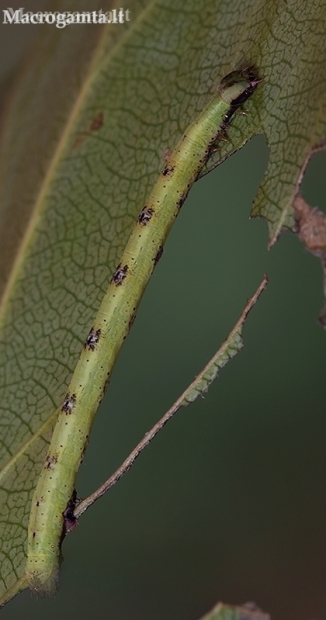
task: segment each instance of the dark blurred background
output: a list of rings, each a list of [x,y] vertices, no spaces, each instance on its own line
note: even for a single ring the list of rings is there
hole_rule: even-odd
[[[292,234],[286,232],[268,253],[267,223],[248,219],[251,203],[266,167],[269,152],[262,137],[256,137],[221,167],[196,184],[170,236],[163,257],[148,287],[134,326],[119,359],[110,388],[98,416],[78,481],[78,494],[85,497],[112,473],[140,438],[168,408],[218,348],[266,272],[271,282],[249,318],[244,330],[245,348],[223,371],[206,396],[187,409],[181,410],[149,447],[122,481],[82,517],[77,530],[65,540],[60,592],[54,600],[37,600],[25,591],[2,610],[4,620],[109,618],[113,620],[196,620],[218,601],[241,603],[251,599],[272,615],[273,620],[322,620],[326,618],[326,515],[325,388],[326,334],[316,321],[323,303],[321,267]],[[16,66],[38,27],[16,26],[10,29],[0,26],[1,76]],[[314,156],[304,182],[304,195],[310,204],[326,210],[325,153]],[[47,2],[25,2],[25,9],[43,10]]]

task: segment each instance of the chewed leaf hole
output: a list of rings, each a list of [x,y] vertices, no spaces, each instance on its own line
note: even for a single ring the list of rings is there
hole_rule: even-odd
[[[317,207],[326,214],[326,186],[325,182],[326,164],[326,150],[325,150],[314,153],[311,157],[306,169],[300,190],[301,194],[307,203],[312,207]]]

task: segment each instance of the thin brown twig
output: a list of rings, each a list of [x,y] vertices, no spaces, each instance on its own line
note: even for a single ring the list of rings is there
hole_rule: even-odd
[[[216,359],[226,351],[229,344],[235,334],[243,325],[248,314],[257,301],[263,291],[266,288],[268,281],[266,274],[263,280],[253,296],[249,299],[245,308],[242,313],[240,318],[226,340],[218,351],[194,380],[164,415],[145,435],[120,466],[99,488],[86,498],[79,502],[74,511],[74,517],[77,519],[96,501],[101,497],[118,482],[125,473],[130,470],[137,458],[166,424],[175,414],[181,406],[188,405],[191,401],[187,399],[188,394],[196,389],[200,381],[204,380],[204,376],[214,363]]]

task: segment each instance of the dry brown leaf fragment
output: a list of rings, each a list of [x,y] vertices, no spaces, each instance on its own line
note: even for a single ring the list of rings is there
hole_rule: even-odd
[[[319,321],[324,328],[326,328],[326,215],[316,207],[310,207],[303,197],[298,192],[293,201],[293,206],[295,210],[296,232],[299,239],[304,243],[306,247],[311,253],[320,258],[322,266],[324,283],[323,287],[324,291],[325,304],[319,316]]]
[[[326,215],[316,207],[311,208],[300,194],[297,194],[294,200],[293,204],[295,211],[295,218],[297,226],[297,234],[299,238],[313,254],[321,257],[326,251]]]

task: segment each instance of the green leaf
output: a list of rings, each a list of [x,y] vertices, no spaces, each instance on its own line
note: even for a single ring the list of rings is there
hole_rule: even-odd
[[[243,605],[239,606],[228,605],[220,602],[207,614],[199,620],[270,620],[270,615],[264,612],[260,609],[253,603],[247,603]]]
[[[285,5],[274,2],[275,10],[268,15],[266,6],[262,52],[265,59],[266,88],[262,103],[264,110],[261,126],[265,134],[270,151],[270,158],[266,173],[253,206],[252,215],[264,216],[269,220],[270,238],[270,246],[274,243],[283,227],[293,228],[293,199],[300,181],[301,170],[314,147],[324,141],[326,133],[326,44],[324,35],[326,24],[326,0],[310,1],[303,4],[292,0]]]
[[[264,131],[271,151],[270,163],[253,211],[269,218],[273,241],[283,225],[292,226],[291,199],[301,166],[311,146],[325,135],[325,120],[321,113],[325,104],[325,50],[324,25],[325,2],[289,3],[242,0],[228,5],[217,0],[157,3],[130,1],[131,22],[118,27],[71,26],[62,31],[46,27],[33,59],[29,62],[8,108],[1,150],[0,269],[4,292],[1,309],[0,380],[1,413],[0,484],[1,503],[0,552],[1,571],[0,601],[8,600],[8,590],[16,591],[22,586],[25,558],[26,532],[31,499],[55,419],[54,412],[62,400],[83,342],[136,218],[160,170],[166,150],[171,150],[192,120],[200,113],[224,75],[241,65],[255,64],[266,79],[248,105],[248,117],[236,117],[230,133],[231,144],[220,149],[220,160],[255,134]],[[74,2],[60,1],[56,10],[75,10]],[[100,9],[102,3],[88,0],[82,8]]]
[[[294,0],[287,2],[259,0],[255,2],[246,2],[239,5],[238,27],[243,29],[239,32],[238,49],[239,57],[256,63],[264,80],[264,88],[260,88],[255,99],[247,103],[248,116],[236,124],[229,133],[230,143],[227,149],[215,154],[215,165],[223,161],[225,155],[235,149],[240,140],[243,144],[247,138],[243,135],[249,124],[252,133],[264,133],[270,152],[269,163],[252,208],[252,217],[266,217],[269,225],[270,245],[274,244],[283,228],[294,229],[293,199],[299,188],[306,162],[318,145],[326,146],[326,4],[325,0],[309,0],[304,3]],[[214,166],[214,161],[210,161],[209,170]]]

